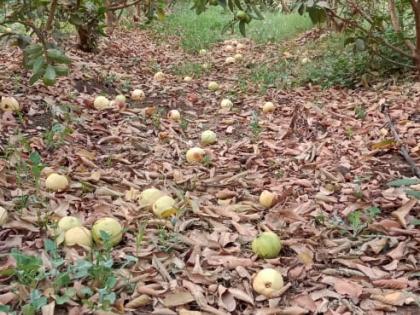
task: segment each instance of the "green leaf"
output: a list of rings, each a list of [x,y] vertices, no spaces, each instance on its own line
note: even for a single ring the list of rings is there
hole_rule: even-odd
[[[245,21],[240,21],[239,24],[239,29],[241,34],[245,37],[246,35],[246,31],[245,27],[246,23]]]
[[[35,74],[40,71],[42,71],[46,63],[43,55],[42,55],[37,58],[36,59],[33,64],[33,68],[32,69],[34,74]]]
[[[42,45],[40,44],[31,44],[24,49],[24,53],[28,56],[34,55],[38,55],[43,52],[42,48]]]
[[[37,151],[34,151],[30,154],[29,159],[33,165],[36,165],[41,164],[42,160],[41,156],[40,155]]]
[[[32,85],[36,82],[43,76],[45,72],[45,68],[41,68],[38,72],[33,74],[30,79],[29,82],[30,85]]]
[[[420,179],[416,178],[405,178],[401,179],[397,179],[387,183],[388,187],[392,187],[411,186],[412,185],[420,184]]]
[[[420,200],[420,191],[410,190],[406,190],[408,191],[405,191],[408,197],[409,196],[414,197],[416,199]]]
[[[71,59],[66,56],[63,52],[57,49],[48,49],[47,52],[47,56],[52,60],[58,63],[62,63],[67,64],[71,63]]]
[[[61,65],[54,65],[55,73],[56,71],[57,76],[67,76],[69,73],[69,68],[68,66],[64,64],[59,64]]]
[[[45,73],[43,77],[43,83],[48,86],[51,86],[55,84],[56,80],[56,73],[53,65],[48,65],[45,71]]]

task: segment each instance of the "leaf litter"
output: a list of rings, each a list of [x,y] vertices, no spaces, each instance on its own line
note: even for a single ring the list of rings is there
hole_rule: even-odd
[[[399,146],[392,137],[380,108],[385,101],[399,135],[412,157],[419,163],[420,122],[414,119],[419,113],[420,91],[416,85],[407,84],[367,90],[327,89],[309,86],[286,91],[270,88],[262,98],[251,83],[245,92],[238,85],[241,76],[248,73],[247,62],[263,62],[276,47],[267,47],[265,54],[249,40],[239,40],[248,46],[240,63],[226,65],[222,62],[228,55],[219,44],[206,56],[187,56],[179,49],[175,38],[167,46],[154,44],[147,32],[136,31],[128,33],[117,33],[103,41],[100,55],[91,56],[68,47],[74,61],[71,77],[60,79],[56,87],[29,86],[26,73],[20,85],[11,80],[1,82],[1,92],[15,96],[23,106],[22,118],[4,112],[0,125],[0,148],[6,159],[0,160],[0,205],[9,211],[9,220],[0,231],[0,302],[17,310],[27,302],[30,292],[10,273],[18,262],[9,255],[13,247],[41,258],[44,271],[53,270],[51,253],[44,249],[50,224],[64,215],[76,215],[89,227],[96,219],[106,216],[118,217],[126,230],[122,243],[111,251],[116,267],[115,297],[109,308],[112,313],[137,314],[364,314],[409,313],[419,307],[419,203],[411,191],[419,191],[418,181],[398,152]],[[99,303],[102,294],[96,283],[85,283],[82,278],[67,286],[76,292],[61,305],[52,281],[42,280],[37,286],[49,300],[42,307],[42,314],[83,314],[93,312],[82,298],[91,286],[91,303]],[[177,200],[178,215],[171,219],[159,219],[138,205],[137,198],[142,190],[151,187],[161,188]],[[255,294],[251,283],[253,274],[266,266],[280,270],[286,282],[283,292],[271,300]],[[284,242],[279,258],[265,260],[254,257],[249,244],[258,233],[267,229],[276,232]],[[112,97],[120,93],[128,95],[133,88],[143,88],[147,98],[119,109],[97,112],[92,105],[94,97],[100,94]],[[188,165],[184,157],[187,149],[199,145],[200,132],[207,129],[216,131],[219,141],[205,149],[209,159],[203,165]],[[173,66],[185,60],[210,64],[210,69],[201,77],[185,82],[173,73]],[[43,184],[47,170],[59,171],[70,179],[70,188],[62,193],[48,193]],[[30,169],[22,169],[33,149],[40,153],[44,167],[38,188],[31,179]],[[19,52],[0,50],[0,59],[10,77],[19,76]],[[262,190],[275,191],[279,197],[276,206],[264,210],[257,201]],[[74,248],[64,248],[61,252],[67,266],[86,258],[86,253]],[[166,111],[180,109],[183,120],[178,123],[166,119]],[[48,135],[55,123],[71,128],[71,133]],[[275,113],[266,115],[260,111],[265,100],[276,104]],[[235,106],[229,111],[221,110],[219,103],[224,98],[231,98]],[[209,81],[217,81],[222,86],[216,93],[206,90]],[[166,73],[164,82],[154,82],[153,75],[158,69]],[[366,112],[366,119],[357,119],[354,108],[362,106]]]

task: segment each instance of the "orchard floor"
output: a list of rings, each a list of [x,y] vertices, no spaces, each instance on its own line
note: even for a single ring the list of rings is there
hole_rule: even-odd
[[[14,48],[0,50],[0,90],[3,95],[14,95],[23,107],[21,114],[3,114],[0,124],[0,152],[7,157],[0,160],[0,205],[8,210],[9,218],[0,231],[0,303],[17,312],[30,302],[32,289],[12,274],[17,262],[9,254],[13,248],[41,257],[44,270],[50,273],[34,284],[43,298],[42,314],[86,314],[107,304],[104,291],[111,302],[108,312],[126,314],[386,314],[418,314],[420,243],[418,195],[420,184],[392,188],[388,182],[405,177],[414,177],[410,167],[398,153],[399,144],[394,141],[381,108],[386,105],[398,134],[418,164],[420,155],[420,86],[414,83],[383,88],[354,90],[304,87],[288,91],[269,89],[263,97],[251,84],[244,90],[238,79],[248,74],[251,65],[274,55],[277,47],[258,47],[248,40],[238,39],[245,47],[242,61],[227,66],[223,61],[236,52],[226,52],[224,44],[217,45],[204,56],[185,55],[175,42],[157,43],[143,30],[116,34],[102,42],[100,53],[92,55],[70,50],[73,61],[71,77],[60,79],[56,87],[28,86],[28,76],[20,67],[21,54]],[[51,252],[45,249],[44,240],[51,238],[52,223],[64,215],[79,216],[89,229],[97,218],[108,216],[118,218],[126,229],[121,243],[112,249],[114,284],[104,288],[87,275],[76,279],[71,267],[80,259],[89,261],[90,255],[82,249],[59,246],[59,253],[66,261],[56,269]],[[141,191],[152,186],[164,190],[178,201],[178,215],[170,219],[157,219],[151,211],[141,210],[136,200]],[[285,287],[275,298],[267,299],[252,290],[252,276],[266,266],[282,272]],[[264,260],[251,253],[250,242],[263,230],[272,230],[281,237],[284,245],[278,258]],[[126,108],[103,111],[92,109],[93,98],[100,93],[111,99],[121,93],[128,96],[133,88],[143,88],[147,98],[139,103],[128,100]],[[208,157],[202,165],[189,165],[184,158],[187,148],[200,145],[200,133],[208,128],[217,133],[218,143],[205,147]],[[173,74],[175,65],[186,61],[211,65],[204,75],[189,82]],[[64,193],[51,193],[44,188],[45,173],[52,169],[68,176],[71,185]],[[29,155],[33,149],[40,153],[44,170],[37,190],[32,174]],[[278,194],[278,203],[269,209],[259,206],[258,197],[264,189]],[[69,274],[71,281],[57,287],[53,271]],[[183,118],[180,123],[167,120],[166,112],[178,108]],[[262,114],[261,107],[266,100],[277,105],[274,114]],[[228,97],[235,103],[231,111],[221,109],[220,101]],[[218,81],[220,88],[216,93],[206,89],[209,81]],[[153,75],[159,69],[165,73],[164,81],[154,82]],[[72,295],[60,305],[66,292]]]

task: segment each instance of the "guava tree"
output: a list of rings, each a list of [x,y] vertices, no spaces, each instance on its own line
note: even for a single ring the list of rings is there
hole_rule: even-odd
[[[385,59],[389,62],[402,66],[412,67],[420,72],[420,0],[382,0],[376,1],[362,0],[297,0],[295,4],[296,9],[301,13],[308,12],[314,22],[322,22],[327,20],[336,27],[340,31],[345,30],[348,35],[347,43],[354,43],[357,50],[366,50]],[[405,61],[412,62],[411,66]]]
[[[32,71],[31,84],[42,79],[45,85],[53,85],[58,76],[67,75],[69,70],[68,66],[70,60],[60,47],[63,37],[63,31],[69,24],[73,26],[78,36],[78,47],[85,52],[96,52],[98,40],[101,35],[105,35],[105,25],[114,23],[115,13],[126,8],[137,6],[144,1],[134,0],[68,0],[64,1],[58,0],[0,0],[0,40],[12,42],[22,48],[24,53],[24,65],[27,69]],[[144,3],[144,12],[150,19],[154,15],[162,12],[159,0],[154,0]]]

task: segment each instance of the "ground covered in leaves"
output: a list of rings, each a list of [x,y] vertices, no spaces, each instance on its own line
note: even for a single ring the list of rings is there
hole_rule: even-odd
[[[420,155],[420,85],[412,83],[360,90],[322,89],[310,86],[287,91],[269,89],[262,97],[257,86],[242,87],[238,78],[245,77],[254,64],[273,57],[279,49],[274,46],[257,46],[245,39],[238,40],[244,45],[242,61],[226,65],[225,58],[235,53],[225,51],[225,44],[218,45],[205,55],[187,55],[178,48],[178,41],[157,44],[147,32],[117,32],[103,42],[97,55],[82,54],[69,46],[73,61],[71,77],[61,79],[55,87],[28,86],[28,76],[20,67],[21,54],[14,48],[0,50],[0,93],[18,98],[24,109],[18,114],[2,113],[0,124],[0,205],[8,210],[9,218],[0,231],[0,304],[3,310],[36,310],[45,314],[121,313],[126,314],[320,314],[416,314],[419,306],[419,198],[420,183],[399,153],[401,143],[396,142],[389,128],[384,111],[388,112],[400,137],[418,164]],[[118,218],[125,227],[123,241],[110,251],[95,249],[91,254],[79,248],[55,247],[51,233],[54,222],[64,215],[78,215],[89,229],[96,219],[107,216]],[[165,221],[140,208],[136,199],[141,191],[152,186],[165,191],[177,200],[178,215]],[[252,291],[252,276],[264,267],[278,268],[285,280],[284,290],[276,298],[266,299]],[[279,258],[266,260],[258,258],[251,252],[250,243],[263,230],[274,230],[284,242]],[[142,88],[147,96],[141,103],[128,100],[128,106],[99,112],[91,106],[96,95],[112,98],[121,93],[128,96],[133,88]],[[207,157],[201,165],[186,163],[185,154],[190,147],[200,146],[200,133],[207,128],[217,132],[218,143],[205,147]],[[201,77],[186,83],[173,69],[187,60],[208,66]],[[45,176],[51,169],[70,178],[70,188],[60,194],[45,190]],[[259,206],[258,196],[264,189],[278,194],[278,203],[269,209]],[[178,109],[183,117],[179,123],[168,120],[165,114],[171,109]],[[277,105],[274,113],[262,114],[261,107],[266,100]],[[230,98],[234,104],[231,110],[220,108],[222,98]],[[209,81],[217,81],[221,87],[216,93],[206,89]],[[158,69],[165,73],[164,81],[154,82],[153,76]]]

